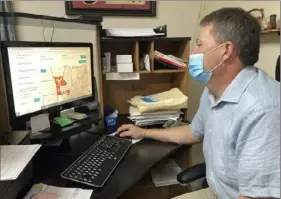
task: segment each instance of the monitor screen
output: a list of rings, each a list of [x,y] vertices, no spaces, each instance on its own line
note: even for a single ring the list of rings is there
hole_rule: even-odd
[[[19,47],[11,46],[6,48],[9,62],[10,74],[14,104],[15,116],[20,116],[63,104],[88,97],[92,96],[92,74],[91,70],[92,64],[91,47],[33,47],[35,46]]]

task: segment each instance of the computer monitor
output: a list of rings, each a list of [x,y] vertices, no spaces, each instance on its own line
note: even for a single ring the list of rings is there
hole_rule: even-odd
[[[8,101],[11,116],[15,118],[25,117],[37,114],[53,107],[61,106],[83,99],[93,97],[93,85],[92,81],[93,77],[93,52],[91,43],[65,43],[43,42],[3,42],[2,47],[3,68],[4,67]]]

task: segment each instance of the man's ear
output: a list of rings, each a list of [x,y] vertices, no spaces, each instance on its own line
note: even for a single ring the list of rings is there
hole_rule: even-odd
[[[224,49],[223,59],[224,61],[229,60],[235,51],[235,48],[233,43],[231,42],[225,42]]]

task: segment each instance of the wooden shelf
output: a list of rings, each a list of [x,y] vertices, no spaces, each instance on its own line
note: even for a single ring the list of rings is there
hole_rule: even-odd
[[[83,17],[72,18],[56,17],[52,16],[35,14],[18,12],[0,12],[0,17],[5,17],[6,21],[9,25],[21,25],[25,26],[46,27],[51,27],[69,29],[93,30],[96,28],[96,25],[100,25],[103,19],[102,16],[90,16],[87,20],[83,19]]]
[[[160,69],[162,70],[147,71],[143,70],[145,71],[139,71],[140,74],[153,74],[158,73],[158,74],[173,73],[184,73],[187,71],[185,70],[174,70],[164,69]]]
[[[102,37],[101,40],[101,42],[112,41],[116,42],[117,41],[125,42],[128,41],[137,41],[141,42],[146,41],[152,42],[150,41],[171,41],[175,42],[178,41],[191,40],[191,37]]]
[[[145,74],[160,74],[175,73],[184,73],[188,70],[174,70],[164,69],[162,69],[160,70],[149,71],[145,70],[138,71],[134,71],[134,73]],[[103,76],[104,75],[109,73],[103,72]],[[117,73],[115,72],[108,72],[111,73]]]
[[[102,81],[102,91],[101,93],[103,101],[101,103],[101,107],[111,107],[118,110],[119,114],[129,114],[129,105],[128,100],[135,96],[143,96],[167,91],[173,88],[178,88],[184,95],[188,96],[188,91],[189,77],[188,70],[176,70],[167,68],[154,60],[154,51],[157,50],[165,54],[170,54],[180,58],[187,62],[189,61],[190,37],[177,37],[173,38],[100,38],[100,55],[102,55],[106,52],[110,52],[112,61],[111,65],[115,66],[114,60],[118,54],[123,54],[132,55],[133,67],[133,71],[140,74],[140,80],[112,81],[107,81],[105,75],[106,73],[101,73],[100,77]],[[147,71],[141,67],[144,54],[149,54],[149,56],[151,71]],[[187,109],[183,109],[184,115],[184,119],[187,119]]]
[[[273,29],[271,30],[263,30],[262,29],[261,34],[272,33],[280,33],[280,29]]]

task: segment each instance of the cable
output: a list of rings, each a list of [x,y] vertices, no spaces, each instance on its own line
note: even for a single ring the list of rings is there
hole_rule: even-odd
[[[55,29],[54,24],[52,24],[53,27],[51,37],[51,42],[52,42]]]
[[[45,30],[46,28],[43,22],[43,20],[41,20],[41,23],[44,28],[43,27],[42,33],[44,40],[45,41],[46,41],[45,34]]]

